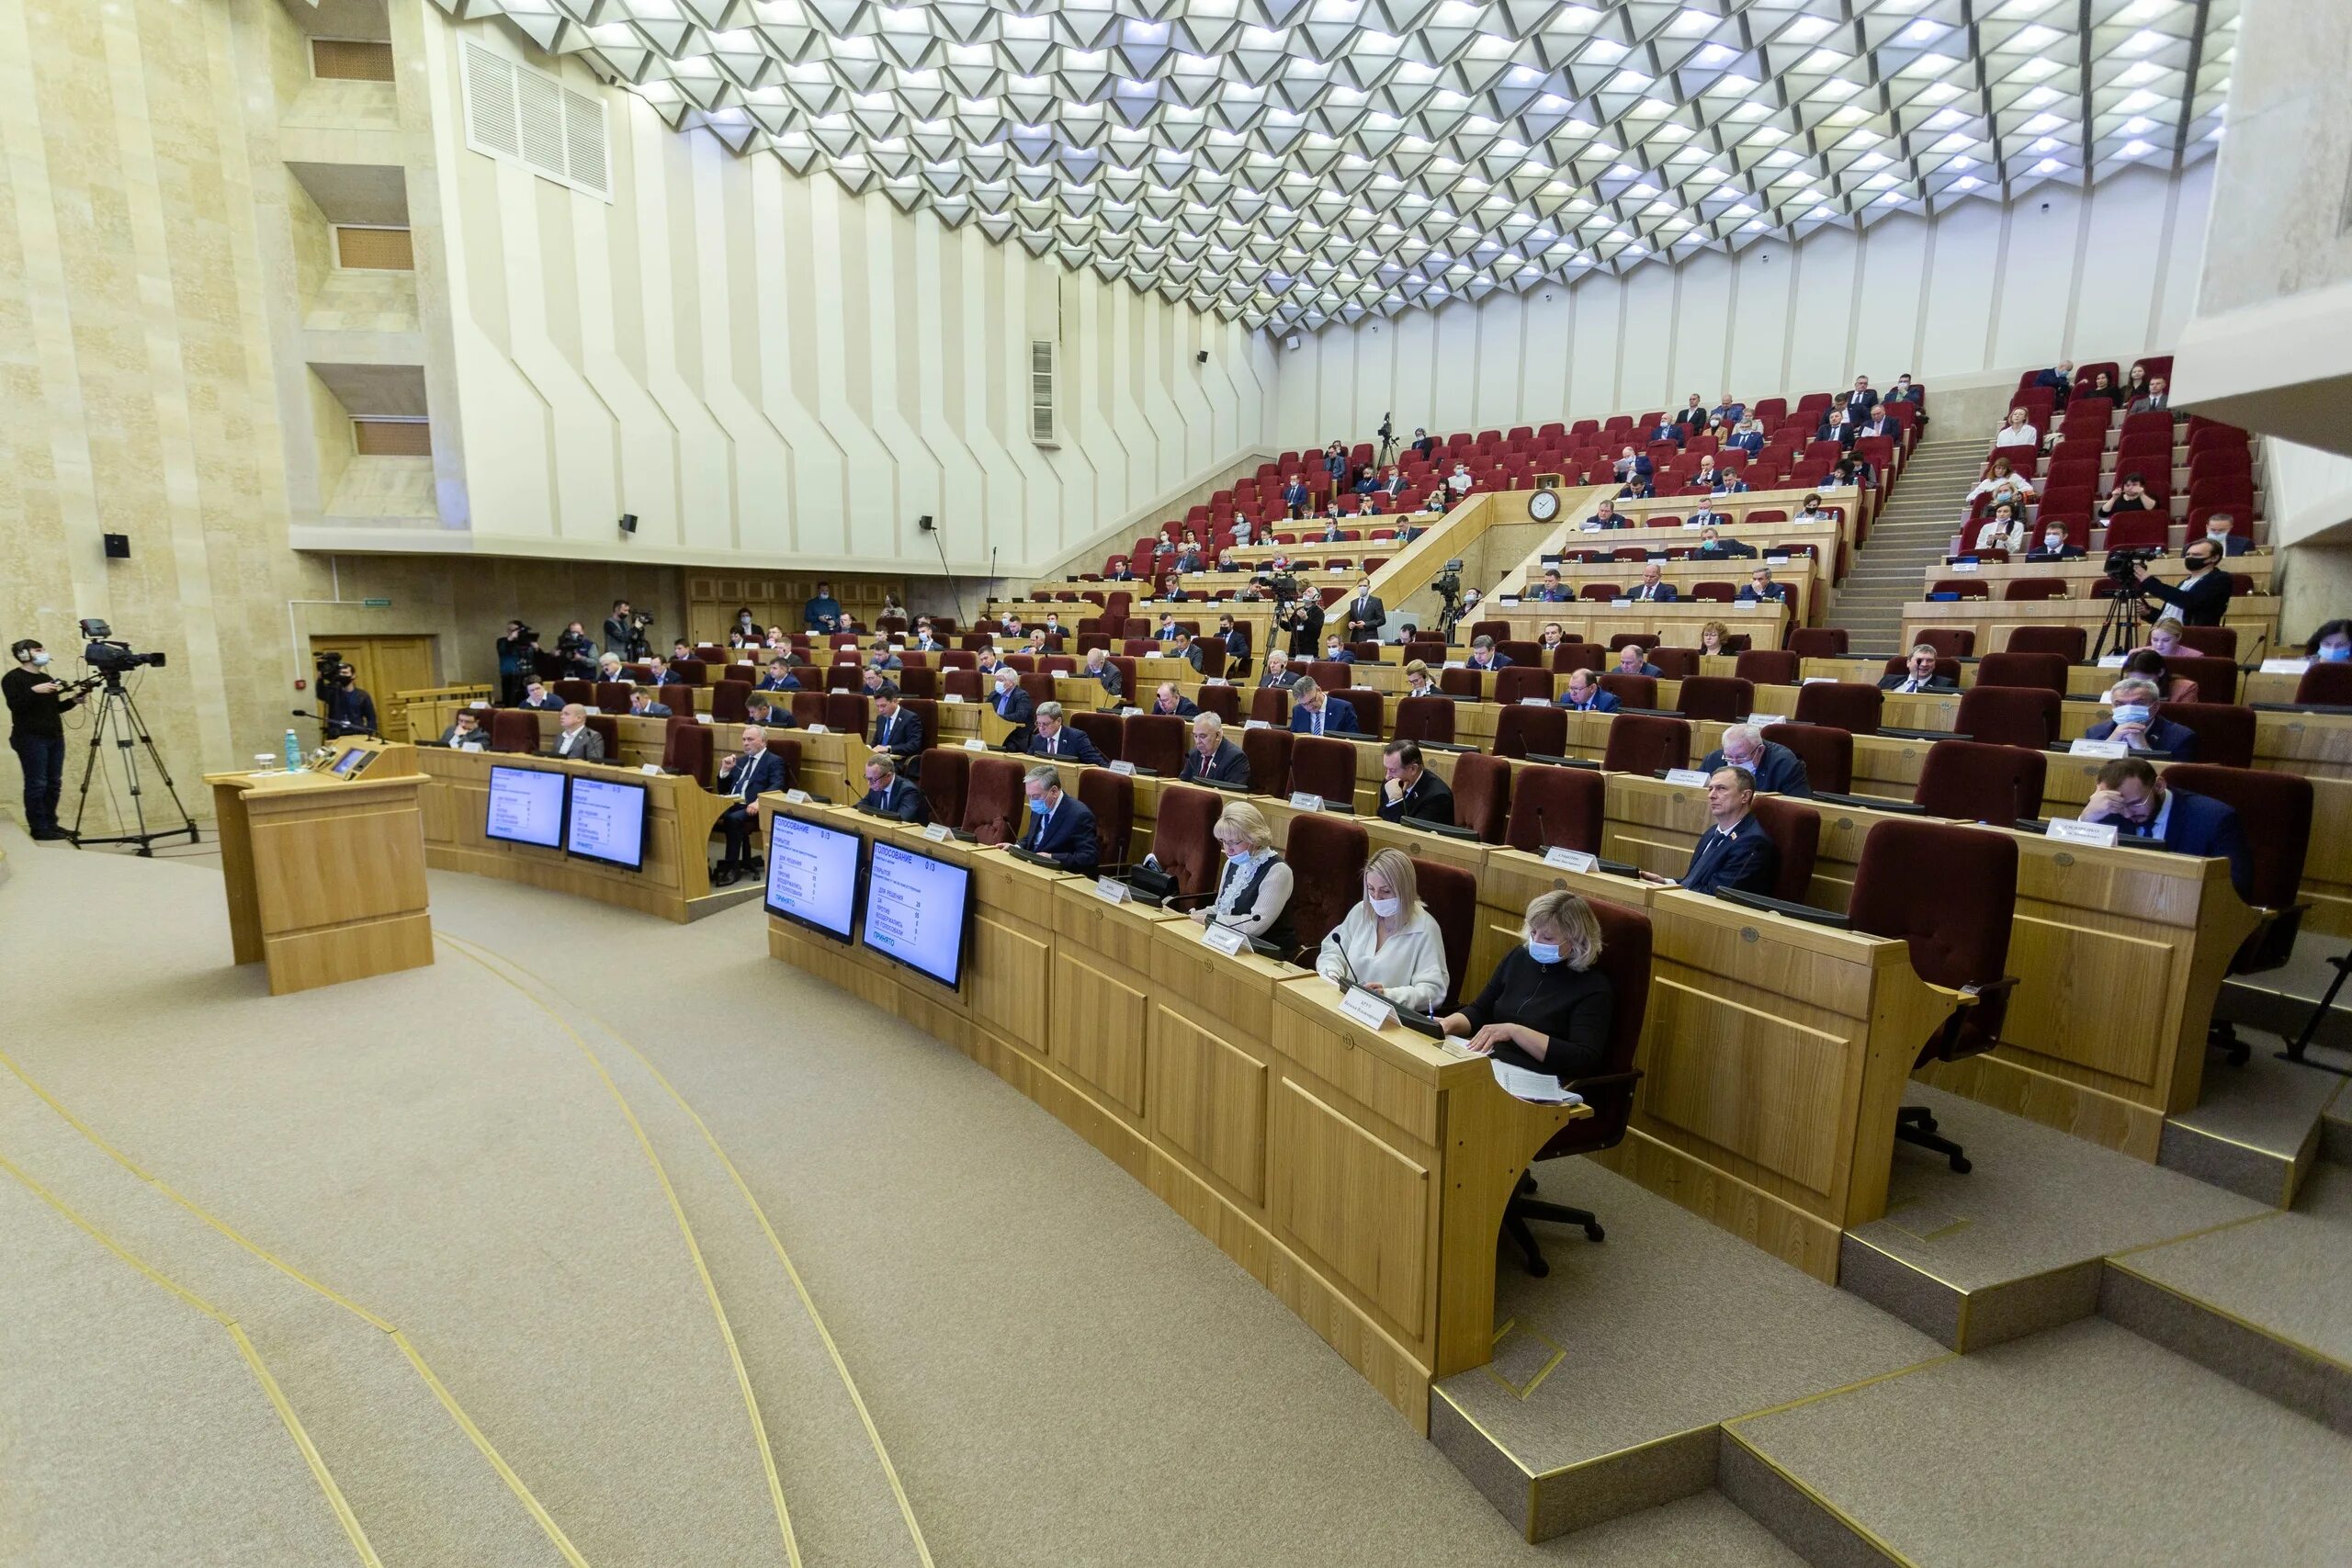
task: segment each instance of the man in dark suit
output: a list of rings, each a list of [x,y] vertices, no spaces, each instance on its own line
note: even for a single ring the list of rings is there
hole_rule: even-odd
[[[1497,671],[1510,667],[1512,662],[1509,657],[1498,652],[1491,636],[1483,634],[1473,639],[1467,662],[1470,669],[1477,671]]]
[[[1749,582],[1742,587],[1737,596],[1739,602],[1762,602],[1770,600],[1788,604],[1793,604],[1793,593],[1790,585],[1773,582],[1769,565],[1759,565],[1751,571]]]
[[[526,710],[560,712],[563,705],[561,700],[548,692],[544,682],[536,676],[526,682],[524,697],[520,705]]]
[[[1081,673],[1088,678],[1095,680],[1111,697],[1117,698],[1125,695],[1124,680],[1119,668],[1110,662],[1107,649],[1097,648],[1089,649]]]
[[[1699,394],[1690,394],[1684,409],[1675,413],[1674,422],[1687,435],[1703,434],[1709,426],[1710,415]]]
[[[1023,750],[1035,712],[1035,699],[1018,684],[1018,673],[1008,667],[999,667],[993,673],[993,690],[988,700],[989,706],[1001,718],[1016,727],[1003,742],[1007,750]]]
[[[1258,683],[1260,689],[1275,688],[1287,690],[1295,688],[1305,676],[1288,668],[1290,656],[1287,650],[1275,649],[1268,652],[1263,671]]]
[[[672,716],[673,709],[668,705],[652,700],[650,693],[647,688],[639,687],[633,689],[630,694],[630,705],[628,711],[629,716],[662,718]]]
[[[2062,412],[2066,406],[2074,381],[2074,367],[2072,362],[2061,360],[2054,367],[2042,369],[2033,379],[2031,388],[2047,389],[2052,390],[2055,409]]]
[[[440,745],[458,750],[483,750],[487,749],[490,739],[489,732],[481,724],[480,712],[469,708],[459,710],[440,739]]]
[[[1711,774],[1706,788],[1711,825],[1695,845],[1690,864],[1678,885],[1690,892],[1708,894],[1723,888],[1770,895],[1778,881],[1780,857],[1778,847],[1751,814],[1755,782],[1744,769],[1723,766]],[[1677,886],[1676,881],[1644,871],[1642,879],[1657,885]]]
[[[1662,670],[1647,661],[1645,649],[1640,643],[1629,643],[1618,650],[1618,663],[1612,672],[1626,675],[1639,675],[1656,678],[1662,676]]]
[[[1350,703],[1322,692],[1312,680],[1302,679],[1294,689],[1294,705],[1289,726],[1294,734],[1315,735],[1355,733],[1358,726],[1357,715]]]
[[[1228,678],[1237,678],[1247,671],[1250,644],[1248,630],[1238,626],[1230,615],[1221,616],[1218,631],[1214,635],[1226,649],[1226,671]]]
[[[1663,581],[1661,563],[1650,560],[1642,567],[1642,580],[1627,596],[1636,603],[1660,603],[1676,602],[1679,598],[1679,592],[1675,585]]]
[[[1411,740],[1395,740],[1383,747],[1384,784],[1377,815],[1390,822],[1416,821],[1448,826],[1454,824],[1454,800],[1449,785],[1424,766],[1420,746]]]
[[[2165,784],[2162,774],[2143,758],[2110,760],[2098,773],[2095,791],[2084,807],[2081,820],[2098,825],[2112,824],[2158,839],[2168,851],[2192,855],[2224,858],[2230,863],[2232,881],[2243,897],[2250,888],[2253,867],[2250,849],[2235,809],[2220,801]]]
[[[1369,576],[1360,579],[1354,592],[1342,607],[1348,642],[1376,641],[1385,623],[1385,611],[1382,601],[1372,593]]]
[[[756,801],[759,795],[788,788],[783,759],[767,749],[765,732],[757,726],[746,725],[741,731],[740,754],[720,759],[717,791],[730,800],[717,822],[726,837],[723,857],[711,880],[714,886],[729,885],[750,870],[749,835],[756,820]]]
[[[1648,456],[1638,453],[1633,446],[1626,446],[1612,465],[1613,477],[1622,482],[1628,481],[1637,477],[1646,479],[1655,477],[1655,464]]]
[[[2233,513],[2213,511],[2207,517],[2205,539],[2208,544],[2221,549],[2224,558],[2239,556],[2248,553],[2251,548],[2251,539],[2235,532]]]
[[[2189,543],[2183,551],[2183,563],[2188,571],[2177,587],[2154,580],[2146,562],[2135,563],[2132,570],[2142,592],[2163,604],[2144,605],[2143,615],[2152,621],[2169,615],[2190,626],[2218,626],[2222,624],[2235,588],[2229,574],[2218,569],[2224,557],[2209,540],[2199,538]]]
[[[2052,562],[2085,558],[2086,551],[2069,542],[2066,527],[2063,523],[2045,525],[2039,544],[2028,552],[2025,558],[2030,562]]]
[[[767,671],[759,682],[756,689],[763,691],[797,691],[801,689],[800,683],[790,671],[788,661],[780,656],[770,660],[767,664]]]
[[[635,625],[630,604],[627,600],[615,601],[612,612],[603,626],[605,649],[626,661],[640,654],[643,647],[642,633]]]
[[[1288,512],[1288,516],[1294,520],[1304,518],[1312,497],[1303,477],[1295,477],[1282,491],[1281,498]]]
[[[585,725],[586,712],[583,705],[568,704],[560,710],[558,732],[549,751],[550,755],[569,760],[595,761],[604,760],[604,746],[602,735]]]
[[[1804,761],[1789,748],[1765,740],[1758,726],[1740,722],[1725,728],[1721,737],[1721,744],[1702,761],[1702,770],[1711,774],[1726,766],[1746,771],[1761,792],[1809,797],[1813,793]]]
[[[1950,694],[1958,691],[1957,682],[1939,676],[1936,671],[1939,655],[1933,647],[1923,643],[1914,647],[1907,657],[1905,668],[1902,672],[1885,674],[1878,682],[1881,690],[1905,693],[1932,693]]]
[[[1755,558],[1758,553],[1754,547],[1739,540],[1721,536],[1714,525],[1708,525],[1702,530],[1702,540],[1695,552],[1698,558],[1713,559]]]
[[[1900,441],[1902,433],[1900,425],[1886,416],[1883,406],[1872,411],[1869,418],[1858,421],[1852,429],[1855,438],[1871,437],[1882,437]]]
[[[1063,705],[1057,702],[1037,704],[1034,730],[1024,750],[1032,756],[1075,760],[1082,763],[1098,766],[1107,765],[1107,759],[1085,733],[1067,726]]]
[[[764,728],[786,728],[795,727],[797,722],[788,707],[775,707],[766,696],[755,693],[746,697],[746,710],[744,722],[758,725]]]
[[[2162,754],[2174,762],[2195,761],[2197,739],[2195,732],[2159,715],[2161,693],[2155,682],[2133,675],[2118,682],[2109,694],[2112,703],[2111,717],[2087,728],[2085,738],[2095,740],[2118,739],[2138,751]]]
[[[1200,711],[1196,704],[1182,695],[1175,681],[1162,682],[1156,691],[1150,713],[1189,718],[1195,716]]]
[[[1621,705],[1618,698],[1600,686],[1596,676],[1591,671],[1579,668],[1569,674],[1565,689],[1557,702],[1557,705],[1574,711],[1608,713],[1617,711]]]
[[[1868,377],[1857,377],[1853,390],[1843,399],[1843,405],[1851,423],[1858,425],[1867,420],[1880,401],[1878,393],[1870,388]]]
[[[922,716],[905,708],[894,691],[874,698],[876,716],[871,745],[873,752],[895,757],[900,773],[910,780],[919,779],[920,758],[926,742]]]
[[[1563,582],[1559,569],[1555,566],[1544,569],[1542,583],[1528,597],[1531,601],[1542,603],[1566,603],[1573,597]]]
[[[1203,653],[1189,632],[1179,627],[1174,640],[1166,649],[1163,656],[1182,660],[1197,672],[1203,670],[1204,660]]]
[[[1241,748],[1224,739],[1222,721],[1218,715],[1204,713],[1194,716],[1193,729],[1193,745],[1186,750],[1179,777],[1183,782],[1204,781],[1247,788],[1251,779],[1248,759]]]
[[[1631,526],[1626,518],[1617,513],[1611,498],[1603,498],[1598,502],[1596,512],[1586,519],[1581,525],[1582,531],[1606,531],[1624,528]]]
[[[868,757],[864,771],[868,788],[857,804],[860,810],[920,826],[929,825],[930,812],[927,800],[917,787],[899,778],[895,760],[886,754]]]
[[[1018,842],[1023,850],[1052,859],[1062,870],[1086,875],[1095,874],[1101,863],[1096,821],[1091,809],[1061,790],[1057,771],[1047,767],[1032,768],[1024,778],[1024,791],[1030,814],[1029,827]]]

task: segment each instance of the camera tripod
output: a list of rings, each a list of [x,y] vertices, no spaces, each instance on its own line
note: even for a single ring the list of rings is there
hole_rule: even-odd
[[[2128,652],[2137,642],[2139,592],[2137,582],[2124,582],[2109,600],[2106,614],[2093,644],[2091,661],[2095,665],[2109,652],[2111,637],[2116,650]]]
[[[123,685],[119,672],[104,671],[93,713],[91,736],[78,794],[74,823],[66,835],[78,848],[102,844],[134,843],[141,857],[152,857],[153,842],[185,833],[191,844],[201,841],[199,832],[176,794],[175,784],[129,691]],[[101,769],[101,748],[111,736],[118,750],[138,830],[107,836],[85,836],[82,830],[91,784]],[[143,749],[182,823],[179,827],[149,830],[146,823],[138,753],[133,745]]]

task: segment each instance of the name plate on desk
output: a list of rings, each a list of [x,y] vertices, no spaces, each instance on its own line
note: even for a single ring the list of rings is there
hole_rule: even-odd
[[[811,724],[805,727],[805,732],[813,735],[820,735],[829,733],[828,727],[822,724]]]
[[[1225,686],[1230,683],[1225,677],[1205,677],[1201,683],[1204,686]]]
[[[1134,775],[1136,771],[1136,764],[1124,759],[1111,761],[1108,765],[1111,772],[1114,773],[1130,776]]]
[[[1679,786],[1704,787],[1708,781],[1708,774],[1697,769],[1681,768],[1669,770],[1665,776],[1665,783]]]
[[[1545,864],[1583,874],[1593,874],[1598,868],[1598,859],[1595,854],[1569,850],[1560,846],[1553,846],[1547,849],[1543,858]]]
[[[1980,570],[1982,563],[1977,560],[1962,559],[1949,562],[1946,570],[1958,573],[1973,573]]]
[[[1289,798],[1289,805],[1295,809],[1312,812],[1321,812],[1324,807],[1324,798],[1319,795],[1303,791],[1294,791]]]
[[[949,825],[943,823],[931,823],[924,828],[922,835],[927,840],[937,842],[947,842],[953,836],[953,829]]]
[[[1519,699],[1520,706],[1548,707],[1553,706],[1553,699],[1538,695],[1526,695]]]
[[[709,724],[714,722],[714,715],[707,712],[697,712],[694,716],[698,723]]]
[[[1248,944],[1248,938],[1237,928],[1211,923],[1204,931],[1202,940],[1204,944],[1229,956],[1238,956]]]
[[[2311,661],[2307,660],[2286,658],[2266,659],[2260,664],[2260,672],[2301,675],[2308,671]]]
[[[1838,683],[1839,677],[1832,676],[1807,676],[1803,678],[1802,684],[1808,685],[1817,683]]]
[[[786,792],[786,798],[788,802],[798,805],[809,804],[811,797],[805,789],[794,788]]]
[[[471,702],[467,705],[475,710],[488,710],[492,705],[486,701],[477,700]]]
[[[963,704],[967,699],[959,694],[946,694],[940,699],[943,703],[958,705]]]
[[[1759,713],[1751,713],[1743,722],[1759,728],[1770,725],[1789,723],[1788,716],[1784,715]]]
[[[1272,728],[1271,724],[1267,721],[1252,718],[1245,722],[1244,727],[1245,730],[1253,729],[1267,729]]]
[[[640,772],[645,774],[657,775],[661,774],[662,771],[661,765],[656,763],[646,763],[640,765]]]
[[[2112,848],[2117,843],[2119,829],[2115,825],[2095,825],[2077,819],[2052,818],[2047,823],[2046,835],[2048,839],[2095,847]]]
[[[1498,607],[1504,609],[1511,609],[1519,607],[1521,602],[1517,597],[1506,595],[1498,598],[1496,602]]]
[[[1448,660],[1442,664],[1442,670],[1457,670],[1469,668],[1465,660]]]
[[[1097,897],[1108,903],[1123,905],[1131,899],[1131,890],[1127,884],[1108,875],[1100,875],[1093,887]]]
[[[2103,669],[2120,669],[2125,661],[2126,656],[2121,654],[2105,656],[2097,661],[2097,667]]]
[[[1627,598],[1619,597],[1609,601],[1610,605],[1613,608],[1623,608],[1632,606],[1633,601]]]
[[[1384,1029],[1396,1021],[1395,1008],[1377,995],[1362,989],[1351,987],[1343,995],[1339,1010],[1351,1020],[1374,1030]]]
[[[2129,756],[2130,749],[2126,742],[2113,739],[2097,739],[2085,737],[2076,739],[2070,744],[2069,755],[2112,759]]]
[[[583,708],[584,713],[591,716],[599,715],[602,711],[599,706],[593,705],[585,705]]]
[[[983,740],[977,738],[970,738],[966,739],[961,743],[962,749],[971,751],[980,751],[985,752],[988,749],[987,743]]]

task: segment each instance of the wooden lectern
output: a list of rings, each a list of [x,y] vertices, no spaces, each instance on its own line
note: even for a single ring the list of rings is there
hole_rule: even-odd
[[[419,791],[424,782],[413,747],[353,738],[340,742],[330,757],[305,772],[209,773],[221,847],[234,961],[265,963],[271,992],[279,995],[433,963]]]

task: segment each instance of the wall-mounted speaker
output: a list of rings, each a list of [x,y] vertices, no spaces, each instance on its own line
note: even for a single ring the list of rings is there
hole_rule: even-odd
[[[925,532],[933,532],[935,527],[933,517],[930,514],[922,514],[918,517],[917,524],[919,531]]]
[[[1206,350],[1196,351],[1196,363],[1205,365],[1208,361],[1209,356]]]
[[[112,559],[128,559],[131,555],[128,535],[115,533],[103,534],[103,544],[105,558]]]
[[[634,536],[638,526],[638,518],[636,514],[625,513],[618,518],[618,527],[623,534]]]

